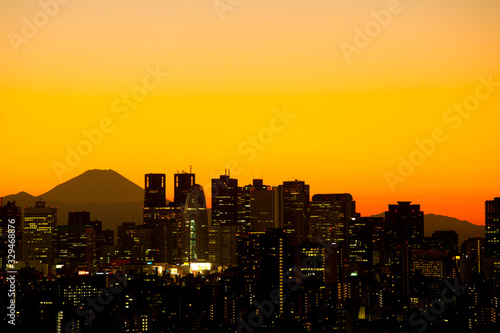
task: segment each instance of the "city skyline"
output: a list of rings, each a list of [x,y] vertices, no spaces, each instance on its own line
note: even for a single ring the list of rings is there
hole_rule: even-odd
[[[172,332],[181,332],[190,327],[192,331],[253,332],[252,326],[262,332],[314,332],[326,330],[340,332],[403,332],[418,328],[423,332],[431,325],[436,329],[459,327],[464,331],[494,331],[498,329],[498,278],[500,274],[500,197],[484,201],[485,237],[477,235],[464,239],[453,227],[425,231],[425,215],[420,204],[404,200],[389,204],[381,217],[366,217],[357,212],[355,198],[347,193],[316,194],[311,198],[308,184],[303,181],[285,181],[279,186],[269,186],[259,179],[254,179],[252,184],[240,186],[228,171],[211,181],[213,209],[208,213],[203,188],[195,182],[195,173],[174,174],[176,199],[169,203],[166,199],[166,173],[146,173],[144,179],[142,218],[134,222],[122,222],[115,230],[103,229],[103,221],[92,220],[90,211],[68,211],[68,225],[60,225],[58,207],[48,207],[41,197],[31,206],[21,208],[10,200],[0,207],[0,277],[6,281],[0,285],[1,313],[6,316],[3,325],[16,325],[16,331],[23,332],[32,326],[43,325],[46,332],[107,331],[113,327],[145,332],[160,332],[169,327]],[[440,291],[435,288],[441,284],[447,287]],[[84,312],[85,306],[94,310]]]
[[[176,178],[180,175],[194,175],[191,165],[188,170],[182,170],[178,169],[169,176],[169,173],[164,180],[165,184],[164,195],[168,201],[174,202],[175,197],[174,174]],[[349,193],[353,195],[357,203],[357,210],[364,216],[377,215],[383,213],[388,202],[379,207],[378,205],[373,207],[371,210],[363,209],[363,207],[372,207],[371,203],[361,201],[357,195],[352,193],[349,191],[345,191],[345,193]],[[466,221],[479,226],[485,225],[484,206],[484,200],[472,204],[475,206],[480,206],[481,211],[478,213],[482,216],[475,220],[468,220],[460,216],[441,214],[426,207],[426,209],[429,213],[456,218],[460,220]],[[281,185],[285,182],[294,180],[305,181],[311,186],[310,198],[312,199],[314,195],[323,195],[331,193],[343,193],[342,191],[328,190],[325,192],[314,191],[314,185],[311,185],[308,181],[301,178],[296,178],[288,180],[282,180],[270,186],[277,186]],[[205,189],[207,200],[207,208],[212,208],[211,191],[211,178],[207,184],[199,184]],[[419,202],[422,206],[429,207],[428,203],[423,204],[422,202],[411,197],[398,197],[392,202],[401,201],[408,201]],[[249,182],[242,181],[237,177],[240,186],[251,184],[254,179],[262,179],[253,173],[253,177]],[[142,174],[142,184],[133,183],[145,190],[144,178],[144,174]],[[38,196],[23,190],[21,190],[35,197],[40,197],[49,190],[46,190]],[[10,195],[17,195],[19,192],[11,193],[0,197],[6,197]],[[84,173],[91,171],[102,171],[97,169],[84,171]],[[441,207],[438,205],[431,205],[431,207]],[[227,169],[222,172],[231,172]],[[222,174],[215,176],[219,178]],[[268,183],[267,182],[264,178],[264,183]],[[82,175],[76,175],[75,178],[79,176]],[[496,197],[493,195],[489,197]]]

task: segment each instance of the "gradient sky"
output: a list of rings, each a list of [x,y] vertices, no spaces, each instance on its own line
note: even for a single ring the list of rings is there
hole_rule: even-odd
[[[482,77],[500,81],[500,2],[493,0],[400,1],[400,13],[393,14],[388,24],[370,37],[370,43],[347,61],[340,47],[341,43],[354,44],[356,26],[362,29],[374,22],[373,11],[387,10],[389,1],[345,0],[328,1],[268,0],[244,0],[220,19],[212,0],[146,0],[73,0],[59,6],[58,11],[44,22],[40,1],[1,0],[0,7],[0,129],[3,140],[0,173],[0,196],[25,191],[36,196],[90,169],[113,169],[142,187],[145,172],[167,173],[168,199],[173,197],[173,173],[193,167],[198,182],[208,191],[209,179],[223,172],[229,162],[241,185],[250,183],[253,175],[274,186],[296,178],[310,183],[311,193],[351,193],[363,215],[382,213],[388,205],[402,199],[421,204],[424,212],[452,216],[479,224],[484,224],[484,201],[500,195],[499,155],[500,85],[479,103],[479,107],[459,124],[443,119],[448,109],[474,95]],[[415,141],[430,138],[435,127],[443,130],[447,138],[406,178],[391,189],[386,179],[386,172],[398,173],[399,155],[408,158],[417,148]],[[114,127],[74,168],[58,177],[53,162],[65,164],[67,146],[75,149],[85,138],[81,131],[95,129],[103,119],[109,119]],[[113,103],[142,84],[148,67],[170,73],[126,118],[112,110]],[[296,116],[249,160],[250,154],[240,152],[250,146],[248,138],[268,129],[277,109]],[[40,27],[34,32],[23,26],[35,16]],[[13,35],[25,40],[14,47]]]

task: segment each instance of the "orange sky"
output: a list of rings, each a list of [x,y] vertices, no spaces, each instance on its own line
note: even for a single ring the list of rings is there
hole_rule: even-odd
[[[241,184],[251,183],[252,175],[264,175],[265,184],[276,185],[296,177],[310,184],[312,193],[350,192],[362,214],[374,214],[387,210],[387,204],[406,199],[420,204],[426,213],[442,214],[484,224],[484,201],[500,195],[498,128],[500,121],[500,52],[500,2],[491,0],[391,1],[341,0],[337,1],[251,0],[232,7],[224,0],[218,0],[218,13],[212,1],[60,0],[27,1],[3,0],[0,8],[0,128],[3,138],[3,157],[0,169],[0,196],[25,191],[37,195],[89,169],[113,169],[143,187],[144,173],[165,172],[170,180],[167,196],[172,199],[173,173],[193,166],[198,182],[207,189],[211,177],[223,173],[228,163]],[[419,152],[415,139],[427,142],[436,128],[440,135],[426,156]],[[69,166],[66,160],[68,147],[87,153]],[[399,173],[400,157],[416,161],[411,172]],[[83,131],[91,132],[107,130],[88,145]],[[291,115],[284,121],[273,119],[285,110]],[[368,29],[369,36],[359,37],[357,31]],[[460,115],[453,106],[465,104]],[[125,102],[133,92],[139,99]],[[346,45],[357,51],[346,54]],[[257,137],[256,149],[249,137]],[[493,83],[485,85],[480,77]]]

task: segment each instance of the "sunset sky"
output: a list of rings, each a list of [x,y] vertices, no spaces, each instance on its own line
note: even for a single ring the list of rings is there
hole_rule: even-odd
[[[170,0],[64,0],[21,1],[4,0],[0,1],[0,127],[3,140],[0,173],[0,197],[24,191],[37,196],[89,169],[113,169],[142,187],[145,173],[167,173],[167,198],[173,199],[173,173],[192,167],[198,181],[209,196],[210,179],[222,174],[227,166],[241,185],[250,184],[253,175],[271,186],[299,178],[310,185],[311,193],[352,193],[359,213],[367,215],[384,212],[388,204],[405,199],[420,204],[425,213],[442,214],[484,225],[484,201],[500,195],[500,141],[500,2],[496,0],[403,0],[399,1],[359,0],[314,1],[282,0]],[[91,149],[71,166],[67,162],[68,149]],[[426,146],[429,154],[418,153],[416,140],[429,143],[436,128],[440,141]],[[399,172],[401,159],[418,161],[404,176]],[[95,133],[100,126],[108,131],[90,143],[83,132]],[[454,105],[464,105],[462,115],[454,110]],[[358,51],[346,55],[346,44]],[[388,174],[400,177],[390,185]],[[258,137],[253,149],[250,137]]]

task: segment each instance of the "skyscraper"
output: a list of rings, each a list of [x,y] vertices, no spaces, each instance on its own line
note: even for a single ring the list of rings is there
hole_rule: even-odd
[[[166,205],[166,199],[165,174],[145,174],[145,191],[143,215],[143,225],[136,228],[136,234],[139,240],[140,258],[147,261],[166,262],[170,257],[173,261],[173,239],[177,245],[177,240],[172,237],[175,233],[177,237],[178,226],[177,221],[172,220],[172,210]],[[181,208],[177,207],[179,214]]]
[[[195,185],[195,174],[191,173],[187,173],[183,172],[184,173],[180,173],[174,174],[174,204],[177,206],[183,206],[186,202],[186,198],[192,186]]]
[[[57,252],[57,242],[56,240],[57,232],[56,228],[57,224],[57,208],[51,207],[45,207],[45,203],[41,199],[35,203],[35,207],[27,207],[24,211],[25,253],[25,260],[38,260],[44,263],[52,264]]]
[[[86,264],[90,266],[97,264],[96,240],[97,242],[96,232],[90,225],[64,225],[62,226],[57,226],[57,248],[58,258],[66,259],[67,263],[78,264]]]
[[[279,227],[285,229],[290,235],[290,242],[295,243],[299,243],[305,240],[309,233],[308,217],[309,195],[309,185],[306,185],[304,181],[296,181],[286,181],[281,185],[278,188],[277,196]]]
[[[353,263],[358,263],[362,264],[366,267],[371,267],[373,262],[373,221],[371,217],[363,217],[357,216],[348,221],[348,241],[349,247],[348,251],[349,257],[349,261]]]
[[[209,260],[217,265],[226,266],[237,266],[237,238],[242,229],[242,223],[238,224],[238,180],[230,178],[229,171],[226,175],[221,175],[219,179],[212,179],[212,224],[209,228]]]
[[[277,297],[276,308],[274,313],[271,317],[281,317],[284,312],[285,303],[284,300],[289,297],[289,283],[290,275],[287,275],[294,262],[293,251],[288,241],[289,235],[282,229],[268,229],[264,232],[248,232],[238,239],[238,269],[243,279],[243,294],[242,299],[247,305],[254,304],[254,300],[260,303],[274,293]]]
[[[123,222],[121,226],[117,226],[117,246],[120,253],[121,258],[126,259],[131,259],[133,260],[139,257],[139,241],[138,234],[136,230],[136,222]]]
[[[252,183],[240,188],[238,192],[238,223],[241,227],[241,232],[254,231],[263,231],[267,228],[274,228],[273,203],[273,193],[270,186],[264,185],[262,179],[253,179]]]
[[[20,207],[16,207],[15,201],[12,202],[8,201],[3,207],[0,200],[0,268],[5,268],[7,262],[9,245],[8,234],[11,233],[15,235],[14,241],[15,260],[21,260],[22,256],[23,232],[21,221],[21,211]]]
[[[186,197],[183,213],[183,227],[181,232],[182,236],[181,244],[183,257],[183,262],[204,261],[208,261],[208,220],[205,195],[202,186],[195,184],[191,188]]]
[[[485,237],[486,241],[485,246],[485,253],[486,257],[491,258],[500,258],[500,197],[497,197],[493,200],[489,200],[485,202]]]
[[[389,211],[385,211],[386,231],[386,239],[389,244],[398,245],[396,244],[407,243],[413,245],[417,248],[420,247],[423,241],[424,233],[424,214],[420,209],[420,205],[412,205],[410,201],[398,201],[398,205],[389,205]]]
[[[275,228],[274,214],[273,195],[273,191],[269,188],[257,190],[250,190],[250,230],[255,231],[265,231],[266,229]]]
[[[72,212],[68,212],[68,225],[72,226],[75,225],[90,225],[90,212],[86,211],[77,212],[71,211]]]
[[[397,286],[401,296],[410,297],[410,283],[412,268],[412,251],[422,247],[424,236],[424,214],[420,209],[420,205],[412,205],[410,201],[398,201],[398,205],[389,205],[389,211],[385,211],[385,235],[387,250],[387,258],[391,268],[391,272],[396,276]]]
[[[344,257],[349,258],[349,225],[355,216],[355,203],[351,194],[345,193],[343,194],[318,194],[314,195],[309,207],[311,237],[333,242],[341,244],[344,251]]]
[[[145,174],[145,190],[144,207],[166,207],[166,195],[165,174],[151,174]]]
[[[212,225],[216,226],[219,225],[237,225],[238,217],[238,206],[237,202],[238,194],[238,180],[230,178],[229,174],[227,175],[221,175],[219,179],[212,179]]]

